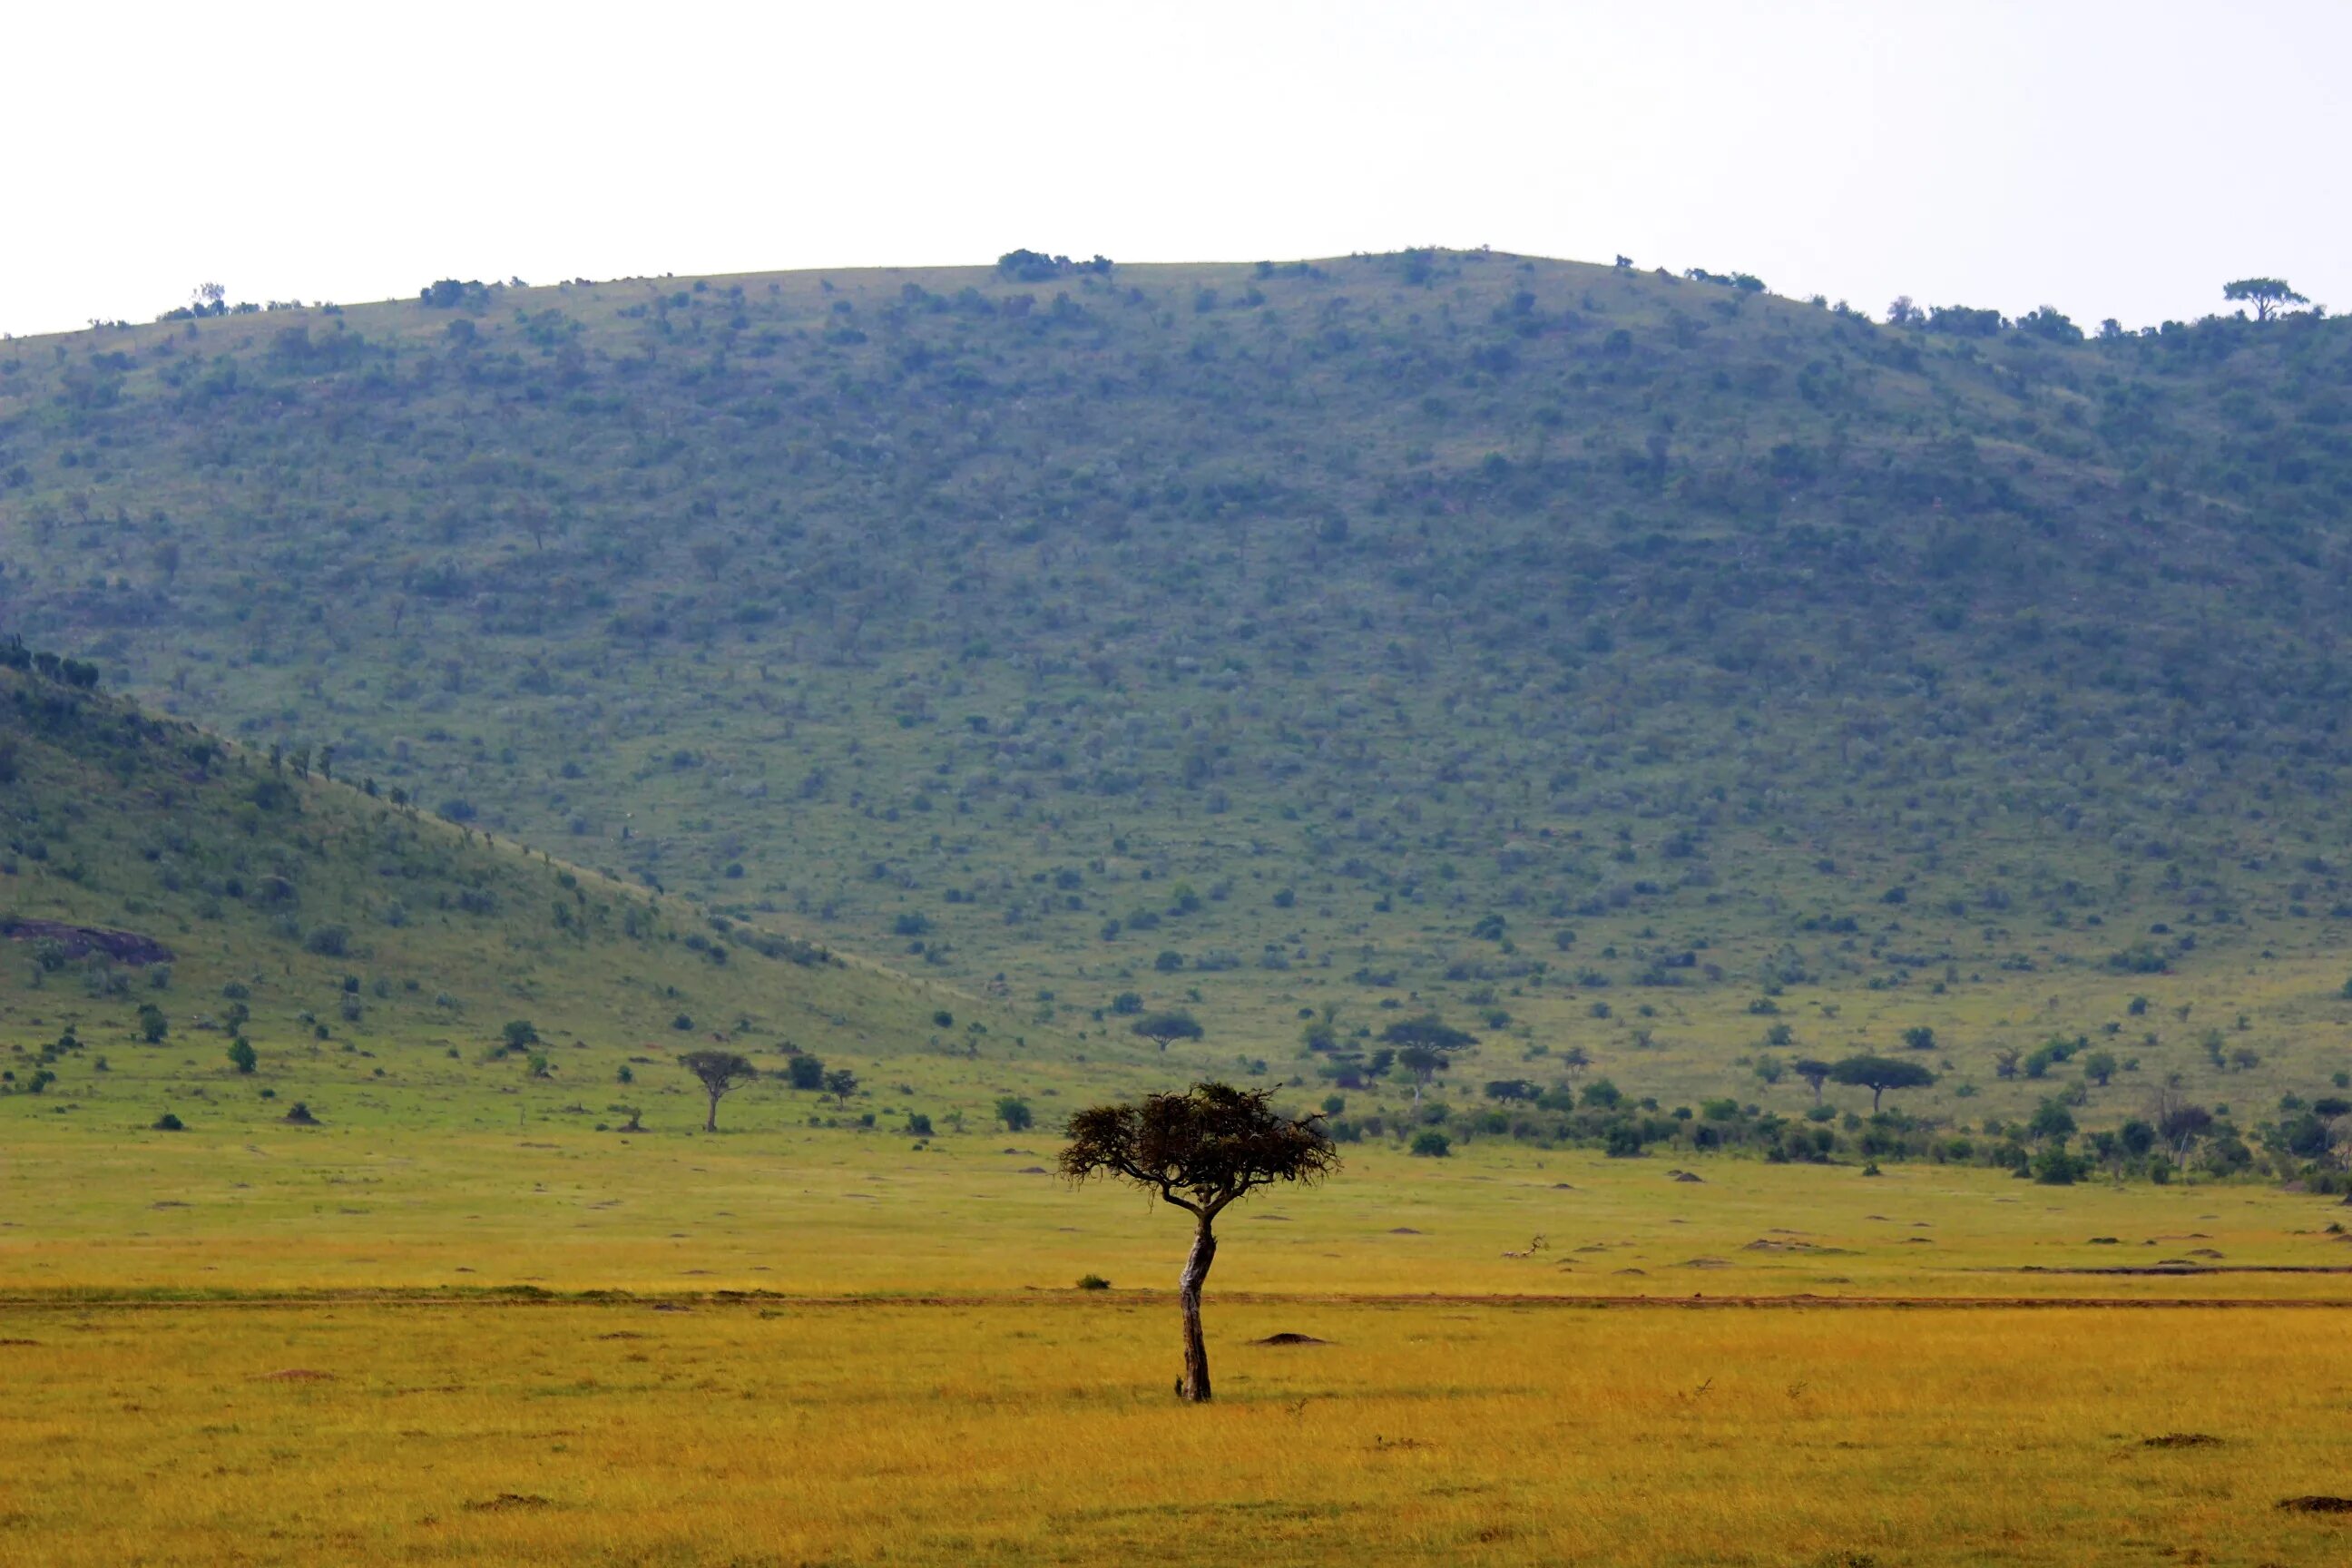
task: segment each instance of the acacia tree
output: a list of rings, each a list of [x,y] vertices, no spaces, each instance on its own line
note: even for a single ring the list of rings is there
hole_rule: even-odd
[[[1163,1053],[1172,1041],[1177,1039],[1194,1040],[1203,1037],[1203,1028],[1189,1013],[1180,1010],[1153,1012],[1136,1020],[1130,1027],[1133,1034],[1153,1041]]]
[[[2308,299],[2296,291],[2284,279],[2269,278],[2251,278],[2227,282],[2223,289],[2224,300],[2252,305],[2257,321],[2268,321],[2286,307],[2309,304]]]
[[[1076,1184],[1098,1175],[1129,1183],[1194,1215],[1195,1237],[1179,1279],[1183,1324],[1183,1375],[1177,1391],[1188,1402],[1207,1402],[1212,1394],[1201,1320],[1201,1293],[1216,1251],[1213,1221],[1230,1204],[1275,1181],[1315,1184],[1339,1166],[1338,1154],[1318,1113],[1290,1119],[1270,1109],[1270,1091],[1244,1090],[1221,1082],[1202,1081],[1185,1093],[1153,1093],[1136,1103],[1113,1103],[1081,1110],[1069,1119],[1069,1142],[1057,1158],[1060,1173]]]
[[[685,1053],[677,1060],[700,1081],[709,1100],[704,1131],[716,1133],[716,1114],[720,1098],[756,1077],[756,1068],[740,1054],[706,1049]]]
[[[1822,1103],[1823,1084],[1827,1081],[1832,1069],[1831,1064],[1816,1058],[1799,1058],[1790,1064],[1790,1070],[1811,1087],[1814,1103]]]
[[[1390,1025],[1382,1033],[1381,1039],[1397,1050],[1395,1060],[1413,1076],[1415,1103],[1420,1102],[1422,1088],[1447,1068],[1453,1053],[1477,1043],[1474,1035],[1444,1024],[1437,1014],[1432,1013]]]
[[[1937,1075],[1916,1063],[1868,1055],[1857,1055],[1843,1059],[1831,1068],[1828,1079],[1844,1085],[1870,1088],[1872,1091],[1874,1115],[1879,1110],[1881,1098],[1887,1089],[1926,1087],[1934,1084]]]

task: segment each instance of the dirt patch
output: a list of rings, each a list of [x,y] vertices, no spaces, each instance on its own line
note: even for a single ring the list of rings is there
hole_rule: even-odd
[[[298,1383],[304,1382],[333,1381],[336,1374],[316,1370],[304,1368],[290,1368],[264,1374],[257,1381]]]
[[[1824,1257],[1854,1255],[1852,1250],[1799,1240],[1782,1240],[1769,1238],[1760,1238],[1745,1245],[1741,1250],[1769,1253],[1781,1253]]]
[[[1330,1342],[1322,1339],[1294,1331],[1280,1331],[1264,1338],[1247,1342],[1258,1346],[1320,1346]]]
[[[1417,1236],[1424,1233],[1412,1227],[1402,1226],[1391,1228],[1387,1234],[1404,1236]]]
[[[597,1338],[602,1341],[633,1341],[647,1339],[647,1335],[638,1332],[627,1331],[621,1331],[601,1334]]]
[[[0,1338],[0,1347],[37,1347],[42,1342],[28,1338]]]
[[[503,1492],[490,1499],[467,1502],[463,1506],[467,1512],[497,1512],[541,1510],[554,1507],[552,1501],[544,1496]]]
[[[1703,1184],[1705,1179],[1691,1172],[1676,1170],[1668,1172],[1670,1179],[1677,1183],[1695,1184]]]
[[[2352,1513],[2352,1498],[2315,1494],[2282,1500],[2276,1506],[2281,1510],[2308,1513]]]
[[[2143,1447],[2164,1449],[2185,1448],[2218,1446],[2222,1440],[2209,1434],[2175,1432],[2142,1439]]]

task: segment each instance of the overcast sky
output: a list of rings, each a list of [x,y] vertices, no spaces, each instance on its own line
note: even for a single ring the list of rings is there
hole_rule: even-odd
[[[1287,258],[1432,244],[1759,274],[1778,293],[1845,298],[1877,315],[1893,296],[2139,323],[2220,310],[2219,283],[2249,273],[2284,275],[2318,301],[2352,310],[2352,213],[2341,184],[2352,4],[1886,0],[1886,4],[1461,0],[1427,4],[1062,4],[476,5],[136,6],[94,1],[11,9],[0,142],[9,151],[0,236],[0,331],[22,333],[152,317],[214,279],[236,300],[360,300],[410,294],[434,277],[558,279],[987,261],[1015,247],[1140,260]]]

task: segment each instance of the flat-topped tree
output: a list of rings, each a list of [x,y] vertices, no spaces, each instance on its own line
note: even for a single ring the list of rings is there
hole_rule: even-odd
[[[2267,321],[2288,308],[2309,304],[2308,299],[2295,290],[2284,279],[2273,278],[2250,278],[2227,282],[2223,288],[2224,299],[2231,302],[2252,304],[2257,321]]]
[[[716,1133],[716,1114],[720,1098],[757,1077],[756,1068],[744,1057],[735,1053],[704,1049],[683,1054],[677,1060],[700,1081],[709,1100],[704,1131]]]
[[[1873,1093],[1874,1115],[1879,1110],[1882,1094],[1889,1089],[1930,1087],[1936,1080],[1936,1074],[1916,1063],[1865,1054],[1846,1058],[1832,1066],[1827,1077],[1843,1085],[1868,1088]]]
[[[1176,1039],[1193,1040],[1202,1038],[1203,1027],[1188,1013],[1178,1009],[1150,1013],[1138,1019],[1130,1027],[1133,1034],[1150,1040],[1163,1052]]]
[[[1381,1039],[1396,1050],[1395,1060],[1413,1077],[1415,1103],[1420,1101],[1422,1088],[1448,1067],[1453,1053],[1476,1044],[1475,1037],[1465,1031],[1444,1024],[1435,1012],[1394,1023],[1382,1031]]]
[[[1189,1402],[1209,1401],[1212,1390],[1200,1313],[1201,1292],[1216,1251],[1213,1221],[1228,1205],[1259,1187],[1280,1182],[1312,1184],[1329,1174],[1340,1163],[1318,1113],[1290,1119],[1270,1109],[1270,1091],[1252,1091],[1205,1080],[1185,1093],[1154,1093],[1135,1103],[1101,1105],[1073,1114],[1058,1164],[1062,1175],[1076,1184],[1099,1175],[1132,1184],[1195,1216],[1195,1238],[1179,1279],[1185,1363],[1179,1395]]]

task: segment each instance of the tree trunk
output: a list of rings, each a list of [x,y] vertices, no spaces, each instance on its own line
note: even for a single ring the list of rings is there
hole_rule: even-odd
[[[1210,1376],[1201,1319],[1201,1292],[1215,1255],[1216,1244],[1209,1216],[1201,1217],[1194,1242],[1180,1279],[1180,1305],[1183,1319],[1184,1370],[1178,1394],[1187,1402],[1204,1403],[1211,1399]]]
[[[719,1098],[718,1094],[709,1094],[705,1131],[708,1133],[715,1133],[718,1130],[716,1126],[716,1112]]]

